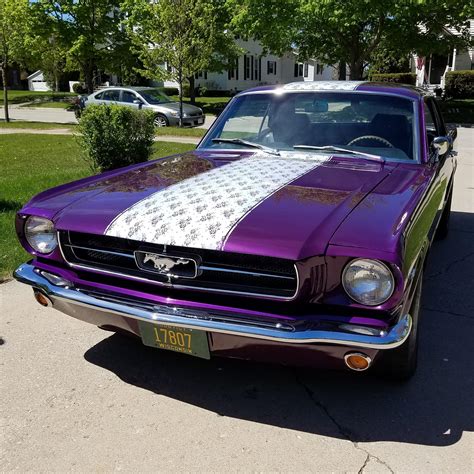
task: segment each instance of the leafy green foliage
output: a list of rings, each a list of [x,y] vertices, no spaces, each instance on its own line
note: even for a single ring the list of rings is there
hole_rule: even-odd
[[[29,15],[30,5],[28,0],[0,0],[0,70],[4,93],[4,105],[6,121],[9,121],[8,104],[8,95],[7,70],[14,63],[23,64],[30,53],[28,46],[28,33],[30,26],[30,17]]]
[[[80,70],[88,92],[91,93],[97,80],[98,69],[105,70],[109,69],[111,65],[126,61],[128,57],[126,53],[128,43],[126,33],[119,27],[124,15],[120,9],[120,0],[83,0],[79,1],[67,0],[39,0],[31,5],[35,12],[36,24],[44,25],[43,29],[38,27],[39,34],[49,41],[53,38],[56,45],[65,52],[67,70]]]
[[[373,73],[370,78],[372,81],[381,82],[387,82],[405,84],[416,85],[416,73]]]
[[[137,163],[143,162],[148,160],[152,151],[154,132],[153,115],[152,111],[142,111],[116,105],[91,105],[86,108],[82,115],[78,128],[80,135],[77,135],[77,139],[93,171],[106,171]]]
[[[193,78],[195,73],[202,70],[216,70],[226,67],[238,52],[233,35],[226,29],[227,11],[224,0],[161,0],[157,2],[151,2],[147,0],[126,0],[122,5],[129,13],[126,22],[128,32],[143,64],[142,74],[152,79],[164,80],[169,79],[177,81],[180,87],[180,103],[182,105],[183,87],[188,78]]]
[[[361,79],[364,75],[366,67],[374,60],[377,53],[382,49],[394,52],[398,58],[412,52],[423,54],[445,52],[454,46],[462,48],[469,44],[469,27],[466,21],[473,15],[469,0],[417,0],[409,2],[405,0],[287,0],[283,2],[276,0],[227,0],[228,4],[236,13],[232,21],[232,26],[244,36],[258,38],[268,50],[278,53],[296,49],[301,59],[318,58],[330,65],[342,61],[349,64],[351,79]],[[460,32],[459,36],[446,34],[446,28],[453,28]]]
[[[448,97],[456,99],[474,99],[474,70],[459,70],[446,73],[445,94]],[[471,111],[474,117],[474,110]]]

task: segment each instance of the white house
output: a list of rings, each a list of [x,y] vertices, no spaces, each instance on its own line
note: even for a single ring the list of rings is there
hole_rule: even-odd
[[[28,86],[28,90],[33,91],[50,91],[51,89],[45,80],[44,76],[43,71],[39,70],[27,76]]]
[[[236,60],[235,67],[227,71],[219,73],[203,71],[195,75],[195,86],[205,87],[209,90],[241,91],[250,88],[262,85],[283,84],[288,82],[303,81],[327,81],[335,78],[335,67],[324,65],[317,60],[311,60],[307,62],[299,62],[296,54],[288,53],[281,57],[270,54],[263,56],[263,49],[259,42],[252,40],[247,41],[238,39],[237,43],[245,52]],[[177,83],[173,81],[164,81],[165,87],[178,87]]]
[[[444,55],[432,54],[426,57],[413,56],[412,61],[412,71],[416,73],[417,77],[416,82],[417,86],[429,85],[433,88],[439,87],[444,88],[445,74],[450,71],[459,70],[472,70],[474,67],[474,48],[470,48],[459,52],[455,47],[449,54]],[[471,40],[474,36],[474,19],[470,19],[470,32]],[[446,34],[456,35],[460,34],[455,29],[447,29]]]

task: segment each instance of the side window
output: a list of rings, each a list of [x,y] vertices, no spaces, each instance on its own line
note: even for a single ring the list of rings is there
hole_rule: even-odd
[[[433,97],[430,101],[430,105],[432,109],[437,125],[437,130],[439,134],[439,135],[443,135],[443,136],[447,134],[446,128],[440,110],[437,100]]]
[[[99,93],[94,96],[94,99],[98,100],[102,100],[103,98],[104,93],[102,92]]]
[[[128,91],[123,91],[122,94],[122,102],[130,103],[134,103],[132,102],[137,99],[137,96],[135,94],[135,93]]]
[[[111,101],[119,101],[120,91],[118,90],[106,90],[108,91],[104,91],[103,95],[102,100]]]
[[[434,138],[438,135],[436,123],[436,119],[427,101],[425,101],[424,104],[425,131],[427,138],[428,145],[430,146]]]

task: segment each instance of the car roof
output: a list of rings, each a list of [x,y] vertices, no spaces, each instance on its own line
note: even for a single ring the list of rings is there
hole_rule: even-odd
[[[95,93],[102,92],[106,90],[128,90],[137,91],[155,90],[160,89],[160,87],[156,87],[136,86],[109,86],[102,88],[100,90],[93,92]]]
[[[429,95],[433,95],[428,91],[411,85],[383,82],[361,81],[302,81],[300,82],[294,82],[282,85],[263,86],[245,90],[237,95],[244,95],[249,93],[274,91],[285,92],[304,92],[308,91],[323,92],[372,92],[389,93],[399,95],[415,99]]]

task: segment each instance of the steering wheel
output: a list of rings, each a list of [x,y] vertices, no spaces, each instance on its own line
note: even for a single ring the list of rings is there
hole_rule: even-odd
[[[385,145],[391,148],[395,148],[393,144],[392,144],[387,140],[379,136],[373,135],[365,135],[356,138],[347,143],[348,146],[353,145],[360,141],[367,139],[381,142]]]

